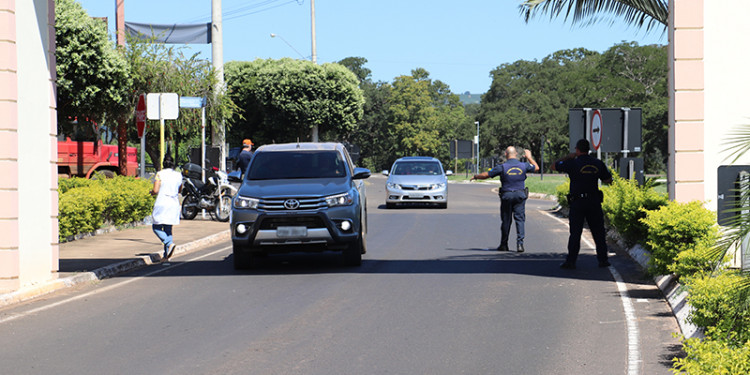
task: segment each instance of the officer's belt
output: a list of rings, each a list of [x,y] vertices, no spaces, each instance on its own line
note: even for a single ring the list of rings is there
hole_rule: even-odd
[[[597,192],[580,193],[576,194],[568,194],[567,197],[568,201],[571,202],[576,201],[574,200],[593,198],[600,198],[601,192],[599,191]]]

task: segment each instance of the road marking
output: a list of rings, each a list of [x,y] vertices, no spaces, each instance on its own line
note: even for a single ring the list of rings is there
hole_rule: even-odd
[[[607,267],[615,280],[616,285],[620,295],[626,320],[626,325],[628,332],[628,375],[638,375],[642,361],[641,358],[639,343],[639,331],[634,307],[628,292],[627,286],[619,273],[614,266]],[[545,211],[539,210],[561,223],[569,227],[569,223]],[[582,235],[581,240],[590,248],[595,248],[595,245]]]
[[[0,324],[6,323],[18,319],[41,312],[75,301],[86,298],[95,294],[102,293],[121,287],[139,280],[148,277],[161,273],[168,270],[188,264],[188,262],[203,259],[225,251],[232,248],[228,246],[213,252],[196,257],[184,262],[172,264],[166,267],[156,269],[156,270],[141,276],[127,280],[82,294],[71,297],[48,305],[43,306],[23,312],[24,313],[13,314],[0,318]]]

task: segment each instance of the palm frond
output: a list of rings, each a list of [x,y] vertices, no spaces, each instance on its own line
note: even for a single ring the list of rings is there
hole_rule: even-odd
[[[723,146],[727,146],[725,150],[729,152],[727,159],[732,158],[731,163],[735,162],[744,154],[750,151],[750,125],[743,125],[728,133],[726,136],[727,141],[723,142]]]
[[[628,24],[641,28],[645,27],[647,32],[662,24],[662,33],[667,30],[669,12],[667,0],[524,0],[519,9],[526,22],[538,14],[548,14],[551,19],[564,15],[565,20],[571,19],[574,24],[591,24],[601,21],[604,16],[608,16],[613,24],[615,19],[622,19]]]

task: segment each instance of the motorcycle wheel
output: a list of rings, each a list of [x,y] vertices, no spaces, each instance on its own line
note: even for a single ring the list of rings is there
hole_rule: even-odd
[[[221,222],[227,222],[230,217],[232,200],[232,196],[227,193],[223,193],[220,197],[220,199],[216,207],[215,215],[217,220]]]
[[[199,203],[198,198],[191,194],[185,197],[182,203],[181,210],[182,218],[187,220],[191,220],[195,218],[199,210]]]

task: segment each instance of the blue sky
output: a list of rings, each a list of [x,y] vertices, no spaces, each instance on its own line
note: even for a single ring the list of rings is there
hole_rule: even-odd
[[[582,47],[601,52],[622,41],[635,41],[640,44],[667,44],[667,37],[659,30],[649,33],[618,23],[611,25],[608,20],[590,27],[574,26],[542,16],[525,24],[518,11],[519,0],[469,0],[459,1],[429,0],[315,0],[317,63],[335,62],[350,56],[365,57],[368,61],[366,67],[372,70],[372,80],[392,82],[394,77],[409,74],[414,68],[425,68],[432,79],[447,83],[453,92],[481,94],[487,91],[491,83],[490,72],[500,65],[520,60],[539,60],[558,50]],[[309,0],[222,0],[224,19],[224,61],[249,61],[259,58],[311,58],[311,9]],[[125,0],[125,20],[131,22],[154,23],[210,23],[212,0]],[[92,17],[109,17],[110,32],[114,32],[115,0],[78,0]],[[208,60],[212,57],[210,45],[192,45],[192,49]],[[271,38],[270,33],[281,37]]]

